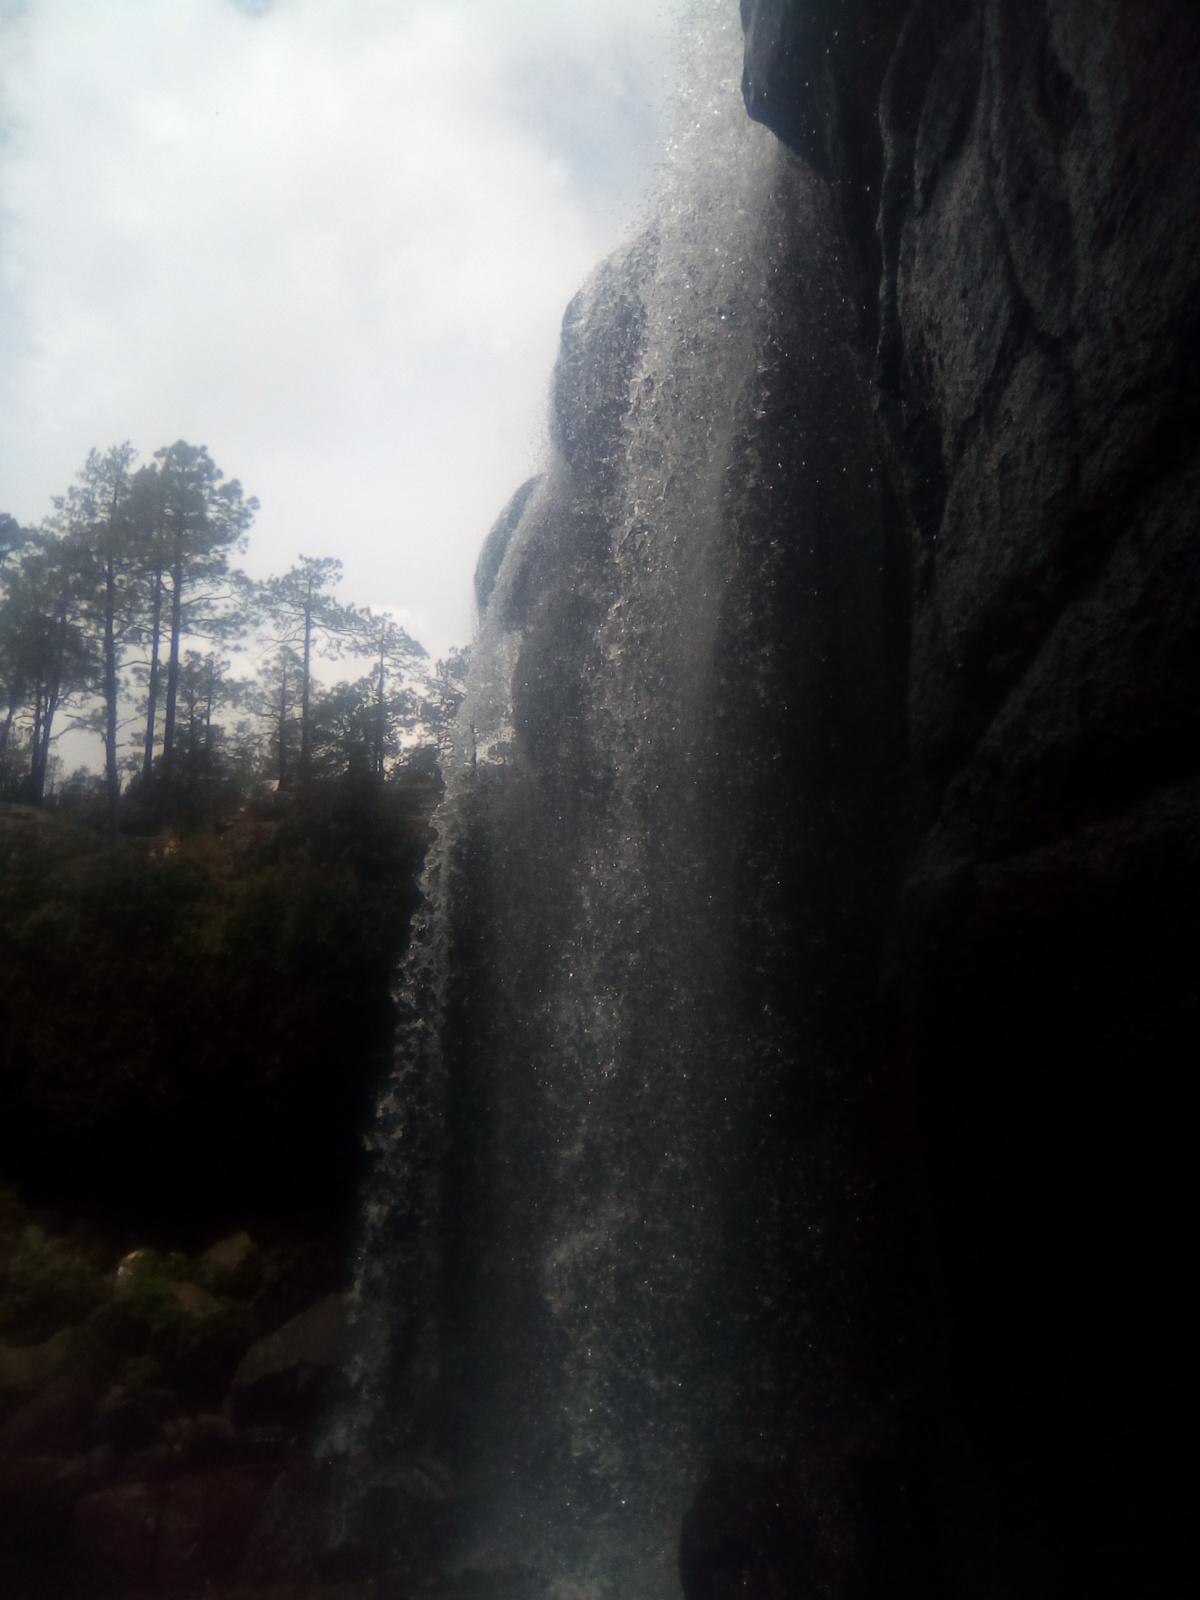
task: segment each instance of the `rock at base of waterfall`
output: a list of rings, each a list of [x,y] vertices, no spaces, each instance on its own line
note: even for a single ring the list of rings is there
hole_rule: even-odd
[[[42,1392],[18,1410],[0,1426],[0,1456],[65,1457],[73,1455],[82,1448],[95,1397],[93,1386],[84,1376],[67,1374],[56,1379]]]
[[[800,1487],[786,1468],[737,1461],[715,1463],[704,1480],[682,1524],[679,1561],[681,1583],[686,1600],[733,1600],[749,1592],[762,1600],[781,1600],[801,1592],[826,1592],[829,1562],[827,1521],[803,1505]]]
[[[258,1252],[258,1248],[250,1234],[243,1230],[222,1238],[204,1251],[200,1258],[199,1270],[202,1281],[206,1287],[224,1287],[242,1276]]]
[[[37,1391],[60,1375],[68,1368],[74,1335],[73,1330],[64,1329],[35,1345],[14,1346],[0,1345],[0,1391]]]
[[[345,1328],[345,1311],[342,1296],[333,1293],[250,1347],[236,1370],[232,1387],[233,1415],[239,1427],[274,1430],[281,1438],[304,1431],[337,1390]]]
[[[162,1486],[146,1482],[119,1483],[82,1496],[75,1508],[73,1530],[75,1545],[89,1556],[99,1570],[125,1580],[170,1584],[235,1574],[243,1559],[279,1468],[273,1462],[242,1465],[208,1473],[179,1477]]]

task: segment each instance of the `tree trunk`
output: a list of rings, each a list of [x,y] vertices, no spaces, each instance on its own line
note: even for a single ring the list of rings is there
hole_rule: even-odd
[[[115,829],[120,787],[117,758],[118,689],[118,670],[116,636],[117,585],[116,580],[117,564],[116,547],[121,480],[115,480],[109,510],[108,536],[104,567],[103,658],[103,679],[102,694],[105,710],[104,744],[105,748],[105,782],[110,826]]]
[[[104,648],[105,754],[105,779],[110,825],[116,826],[120,787],[117,759],[118,681],[115,629],[116,595],[115,555],[110,549],[105,563]]]
[[[19,702],[19,690],[14,692],[8,703],[6,715],[3,723],[0,727],[0,757],[7,750],[16,709]]]
[[[376,743],[374,769],[378,778],[382,779],[384,772],[384,763],[386,732],[386,689],[384,639],[381,634],[379,661],[376,718]]]
[[[193,686],[186,694],[186,706],[188,718],[187,729],[187,789],[189,796],[194,794],[196,788],[199,768],[198,730],[198,703],[196,690]]]
[[[163,594],[163,569],[160,561],[155,567],[154,576],[150,664],[147,691],[147,712],[143,766],[143,775],[148,784],[152,774],[157,703],[160,669],[159,661],[161,637]]]
[[[287,742],[287,663],[285,655],[281,661],[281,678],[278,733],[279,752],[278,757],[278,787],[281,794],[285,787],[287,775],[287,762],[286,758]]]
[[[182,597],[184,578],[184,563],[182,537],[181,533],[176,535],[174,557],[171,570],[172,584],[172,597],[167,681],[164,709],[162,783],[164,791],[169,791],[173,768],[179,674],[179,663],[182,622]]]
[[[208,669],[206,684],[206,698],[204,710],[204,750],[206,770],[211,770],[212,756],[212,722],[215,687],[215,665],[213,656],[210,652],[207,663]]]
[[[301,731],[300,776],[302,784],[307,782],[311,774],[310,682],[311,674],[312,612],[312,585],[310,580],[306,597],[304,616],[304,635],[301,695]]]
[[[42,750],[43,695],[45,690],[40,679],[35,690],[33,708],[33,718],[30,747],[30,796],[32,803],[37,804],[41,784],[40,773]]]
[[[32,804],[42,806],[44,799],[53,723],[60,697],[65,650],[66,626],[66,598],[61,601],[56,623],[56,636],[53,656],[45,684],[38,688],[38,711],[35,715],[35,726]]]

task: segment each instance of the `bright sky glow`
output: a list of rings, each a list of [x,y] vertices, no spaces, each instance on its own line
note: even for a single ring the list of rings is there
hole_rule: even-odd
[[[339,556],[347,568],[341,598],[392,610],[436,655],[471,636],[470,576],[478,546],[509,492],[538,465],[547,385],[563,307],[593,264],[621,238],[649,181],[667,81],[674,0],[19,0],[0,3],[0,509],[37,524],[92,448],[131,439],[145,455],[179,437],[208,445],[215,460],[263,502],[247,564],[257,577],[289,566],[299,554]]]

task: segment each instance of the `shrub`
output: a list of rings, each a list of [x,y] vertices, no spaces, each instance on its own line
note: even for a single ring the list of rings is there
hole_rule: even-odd
[[[120,1382],[133,1389],[167,1386],[185,1400],[200,1404],[214,1402],[223,1393],[238,1359],[252,1336],[244,1309],[226,1304],[201,1315],[183,1309],[172,1286],[180,1257],[158,1258],[149,1251],[132,1275],[112,1288],[84,1325],[82,1344],[85,1363],[97,1383]]]
[[[11,1342],[33,1343],[49,1337],[61,1329],[81,1323],[103,1300],[106,1288],[102,1276],[67,1250],[51,1243],[40,1229],[27,1226],[10,1261],[4,1295],[0,1303],[0,1333]]]

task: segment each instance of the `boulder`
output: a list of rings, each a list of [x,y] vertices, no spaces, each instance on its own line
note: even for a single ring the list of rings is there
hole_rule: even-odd
[[[210,1293],[196,1284],[188,1282],[176,1282],[171,1285],[172,1293],[179,1308],[189,1317],[201,1317],[210,1315],[221,1309],[221,1303]]]
[[[480,612],[486,609],[506,552],[531,496],[542,481],[541,477],[531,477],[515,492],[490,531],[479,556],[474,577],[476,604]]]
[[[219,1282],[238,1275],[257,1252],[257,1246],[249,1233],[243,1230],[222,1238],[207,1249],[200,1258],[200,1275],[208,1282]]]
[[[111,1472],[112,1460],[110,1452],[92,1451],[65,1460],[57,1456],[0,1457],[0,1575],[6,1576],[4,1552],[16,1545],[28,1551],[42,1552],[61,1547],[68,1535],[73,1505],[83,1493],[96,1488]],[[4,1586],[0,1591],[7,1597],[11,1591]]]
[[[332,1480],[321,1464],[300,1453],[287,1461],[265,1497],[238,1574],[243,1581],[258,1584],[283,1581],[312,1582],[321,1574],[321,1566],[330,1538]]]
[[[15,1389],[26,1389],[32,1387],[34,1370],[33,1353],[37,1346],[15,1347],[0,1345],[0,1392]]]
[[[0,1503],[6,1519],[12,1519],[13,1508],[42,1499],[57,1489],[67,1465],[60,1456],[27,1456],[23,1457],[0,1457]]]
[[[274,1463],[257,1463],[179,1477],[159,1484],[135,1482],[114,1485],[83,1496],[75,1506],[73,1525],[74,1543],[104,1572],[125,1581],[167,1587],[233,1575],[245,1555],[251,1531],[260,1515],[278,1468]]]
[[[149,1269],[156,1259],[153,1251],[145,1248],[139,1248],[129,1252],[119,1260],[115,1273],[115,1279],[118,1285],[126,1286],[141,1273]]]
[[[36,1390],[63,1374],[69,1358],[74,1330],[64,1329],[38,1344],[26,1346],[12,1346],[0,1345],[0,1391],[19,1389]]]
[[[122,1454],[142,1450],[163,1442],[165,1427],[179,1415],[179,1403],[169,1389],[133,1388],[118,1384],[108,1390],[97,1405],[90,1433],[95,1442],[107,1445]]]
[[[162,1491],[144,1481],[114,1485],[81,1497],[75,1506],[72,1528],[74,1543],[91,1558],[100,1569],[133,1581],[150,1579],[153,1571],[157,1531],[161,1513]]]
[[[115,1478],[122,1483],[160,1484],[181,1474],[188,1464],[184,1450],[178,1439],[166,1437],[154,1443],[115,1458]],[[164,1428],[165,1435],[170,1425]]]
[[[1200,140],[1193,95],[1200,64],[1200,11],[1172,0],[742,0],[747,108],[832,181],[831,190],[889,500],[889,547],[902,555],[888,604],[903,705],[905,828],[894,873],[900,901],[886,930],[888,1003],[899,1025],[885,1052],[896,1089],[892,1122],[923,1233],[876,1322],[889,1336],[911,1316],[912,1376],[946,1418],[927,1444],[943,1494],[941,1543],[964,1568],[944,1580],[950,1593],[1182,1593],[1194,1513],[1177,1467],[1193,1449],[1180,1391],[1191,1371],[1186,1293],[1191,1146],[1185,1087],[1198,1010],[1200,580],[1197,390]]]
[[[87,1379],[78,1375],[64,1375],[51,1382],[46,1389],[22,1406],[0,1426],[0,1456],[19,1456],[66,1457],[77,1453],[83,1446],[95,1399],[93,1388]]]
[[[252,1530],[260,1516],[278,1469],[275,1463],[258,1463],[180,1477],[168,1487],[159,1528],[159,1545],[155,1576],[161,1584],[192,1577],[232,1575],[245,1557]]]
[[[831,1592],[823,1584],[829,1575],[816,1547],[817,1520],[798,1515],[798,1488],[786,1470],[745,1462],[722,1462],[712,1467],[683,1521],[679,1557],[681,1585],[687,1600],[732,1600],[751,1593],[759,1600],[784,1600],[794,1594]]]
[[[372,1477],[363,1487],[358,1512],[360,1547],[377,1552],[385,1572],[412,1585],[421,1575],[441,1568],[448,1549],[447,1538],[457,1500],[457,1488],[446,1464],[431,1457],[403,1456]],[[505,1574],[496,1574],[494,1594],[505,1594]],[[531,1577],[529,1591],[536,1594]]]
[[[163,1432],[168,1441],[185,1455],[189,1463],[195,1466],[213,1466],[227,1464],[236,1454],[239,1448],[239,1440],[236,1428],[228,1417],[215,1413],[204,1413],[189,1417],[179,1417],[165,1424]]]
[[[278,1428],[286,1434],[308,1427],[328,1398],[338,1367],[345,1328],[345,1314],[342,1296],[333,1293],[250,1347],[237,1368],[232,1385],[233,1414],[239,1426]]]
[[[428,1508],[445,1508],[457,1500],[457,1489],[449,1469],[444,1462],[428,1457],[405,1456],[399,1459],[388,1469],[377,1474],[373,1480],[373,1487],[394,1492],[405,1497],[411,1504]]]

